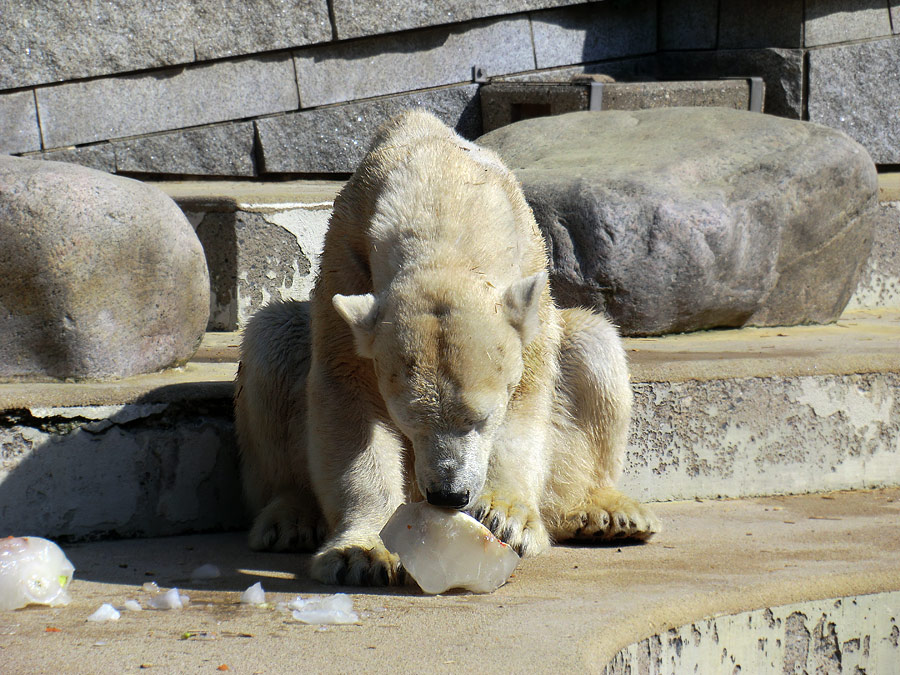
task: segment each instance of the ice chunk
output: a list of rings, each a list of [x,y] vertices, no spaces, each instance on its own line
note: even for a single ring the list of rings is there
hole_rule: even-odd
[[[142,607],[138,601],[133,599],[130,599],[124,602],[124,609],[130,611],[142,611]]]
[[[191,574],[191,579],[195,581],[212,579],[220,577],[221,573],[218,567],[212,564],[207,563],[195,569]]]
[[[109,603],[104,603],[92,614],[87,619],[88,621],[97,622],[117,620],[120,618],[120,612],[117,610]]]
[[[152,581],[150,582],[145,582],[142,586],[142,590],[146,592],[153,593],[159,593],[160,589],[157,583]]]
[[[240,600],[241,604],[261,605],[265,603],[265,593],[260,581],[256,583],[246,589],[242,594]]]
[[[67,589],[73,576],[74,567],[59,547],[51,541],[36,537],[10,537],[0,540],[0,611],[20,608],[30,604],[44,604],[52,606],[68,604],[71,599]]]
[[[181,609],[189,600],[188,596],[180,595],[177,588],[173,588],[165,593],[151,597],[148,602],[151,608],[162,610]]]
[[[505,583],[519,562],[519,556],[506,544],[497,539],[488,529],[471,517],[459,511],[435,508],[424,502],[400,505],[381,532],[381,537],[386,547],[399,556],[404,567],[426,593],[437,594],[453,588],[463,588],[479,593],[492,592]]]
[[[319,598],[303,599],[298,596],[288,604],[288,608],[292,609],[292,616],[297,620],[307,624],[351,624],[359,622],[359,617],[353,607],[353,600],[347,595],[341,593]]]

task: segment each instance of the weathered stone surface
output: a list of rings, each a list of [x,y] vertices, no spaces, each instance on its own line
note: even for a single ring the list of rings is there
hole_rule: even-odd
[[[656,55],[626,59],[621,59],[605,62],[573,65],[540,71],[536,71],[494,78],[490,81],[515,81],[530,82],[545,81],[552,82],[569,81],[572,77],[584,74],[602,74],[607,75],[618,81],[629,82],[655,80],[657,75],[657,62]]]
[[[245,122],[196,128],[114,142],[116,167],[119,172],[219,176],[255,176],[253,153],[255,131],[252,122]]]
[[[805,7],[805,46],[817,46],[870,38],[887,36],[891,34],[891,23],[888,8],[882,0],[857,0],[849,4],[846,0],[807,0]]]
[[[395,36],[388,36],[329,46],[307,48],[295,53],[295,62],[302,106],[309,107],[463,82],[472,82],[473,66],[482,66],[490,76],[532,69],[534,65],[529,20],[525,17],[498,21],[480,22],[450,29],[441,28]]]
[[[339,39],[359,37],[458,22],[531,10],[579,4],[584,0],[485,0],[477,3],[466,0],[442,0],[438,2],[401,1],[385,3],[379,0],[333,0],[332,4],[337,35]]]
[[[0,378],[116,378],[160,369],[185,362],[196,350],[208,321],[209,279],[201,245],[178,207],[163,192],[132,180],[69,164],[0,157],[0,284]]]
[[[550,247],[553,267],[551,276],[557,298],[566,305],[588,304],[606,310],[627,335],[656,334],[736,325],[784,325],[835,320],[850,298],[870,250],[877,189],[875,168],[864,149],[843,135],[821,126],[756,114],[716,108],[675,108],[632,112],[584,112],[524,121],[492,132],[478,141],[498,151],[520,180]]]
[[[263,170],[268,173],[351,173],[365,154],[371,137],[380,124],[403,110],[415,107],[426,108],[467,138],[473,138],[480,133],[481,125],[478,85],[472,84],[372,100],[364,102],[306,111],[283,116],[261,119],[256,122],[263,158]]]
[[[890,11],[892,27],[893,34],[900,34],[900,0],[890,0]]]
[[[900,201],[881,205],[881,216],[876,222],[871,253],[856,289],[847,306],[848,310],[862,309],[873,310],[889,308],[900,309]]]
[[[809,119],[843,131],[866,147],[876,163],[888,164],[900,163],[900,97],[900,38],[887,39],[813,50],[809,53]]]
[[[649,0],[607,0],[602,3],[579,7],[537,12],[531,16],[535,52],[536,68],[542,68],[653,53],[656,49],[656,3]]]
[[[730,0],[721,4],[719,23],[719,37],[718,48],[724,49],[771,48],[798,48],[802,46],[803,15],[803,0]]]
[[[242,59],[136,75],[69,83],[36,90],[44,145],[48,148],[80,144],[255,116],[295,109],[299,103],[292,62],[289,56]]]
[[[66,148],[53,151],[38,153],[26,156],[27,159],[41,159],[76,164],[101,171],[116,173],[116,158],[112,143],[101,143],[88,146]]]
[[[718,23],[718,0],[661,0],[659,7],[659,49],[712,49],[716,47]]]
[[[124,0],[111,0],[101,3],[38,3],[27,0],[6,0],[0,30],[0,89],[27,86],[188,63],[201,60],[262,52],[331,40],[331,31],[326,0],[256,0],[247,3],[185,0],[157,0],[150,12],[145,5]]]
[[[40,149],[41,145],[34,95],[32,91],[24,91],[15,93],[0,95],[0,153],[4,154],[30,151]]]
[[[771,49],[740,49],[735,50],[719,50],[715,52],[667,52],[659,55],[660,77],[667,79],[694,79],[761,76],[765,82],[765,95],[764,108],[766,113],[799,120],[803,114],[803,50]]]

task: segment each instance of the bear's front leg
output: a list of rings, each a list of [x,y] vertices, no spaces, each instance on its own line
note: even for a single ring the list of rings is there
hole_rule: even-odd
[[[358,394],[335,378],[325,378],[313,371],[310,376],[308,445],[310,474],[315,491],[331,531],[330,535],[313,559],[311,574],[317,580],[325,584],[384,585],[402,583],[403,576],[398,557],[386,550],[379,536],[380,531],[393,512],[403,501],[402,445],[393,431],[373,417],[369,407]]]
[[[550,547],[550,540],[540,513],[540,501],[547,474],[548,466],[544,444],[546,440],[546,425],[540,423],[541,414],[533,415],[512,413],[499,433],[494,443],[484,490],[468,510],[473,517],[480,521],[498,537],[524,557],[538,555]]]

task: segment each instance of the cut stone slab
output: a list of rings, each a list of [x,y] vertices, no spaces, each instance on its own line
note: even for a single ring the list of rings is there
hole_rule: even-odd
[[[38,126],[34,94],[30,90],[0,95],[0,153],[16,153],[37,150],[42,146]]]
[[[891,19],[887,5],[883,2],[874,2],[848,3],[843,0],[808,0],[805,7],[805,27],[804,35],[805,45],[809,47],[891,35]]]
[[[895,86],[900,79],[900,39],[892,38],[811,50],[809,54],[809,119],[842,131],[866,147],[874,160],[880,164],[900,164],[900,113],[900,97]]]
[[[207,323],[209,307],[209,278],[201,244],[178,206],[161,191],[135,181],[71,164],[0,157],[0,280],[0,379],[39,378],[105,379],[151,372],[186,362],[197,349]]]
[[[520,180],[551,252],[551,278],[558,301],[567,306],[586,305],[605,310],[627,335],[653,335],[723,326],[823,323],[836,320],[852,295],[871,248],[873,227],[877,214],[877,173],[865,149],[841,133],[821,126],[752,113],[714,108],[677,108],[626,112],[581,112],[522,121],[482,136],[479,143],[497,151]]]

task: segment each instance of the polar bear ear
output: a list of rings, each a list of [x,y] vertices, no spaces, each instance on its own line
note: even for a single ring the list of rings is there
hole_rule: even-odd
[[[353,334],[357,351],[360,356],[367,358],[373,358],[374,329],[378,310],[378,304],[374,294],[369,293],[360,295],[334,295],[332,301],[334,308],[350,327]]]
[[[504,292],[504,301],[506,314],[510,324],[520,332],[523,344],[528,344],[538,333],[540,329],[539,316],[540,297],[547,282],[547,271],[542,271],[537,274],[515,282]]]

